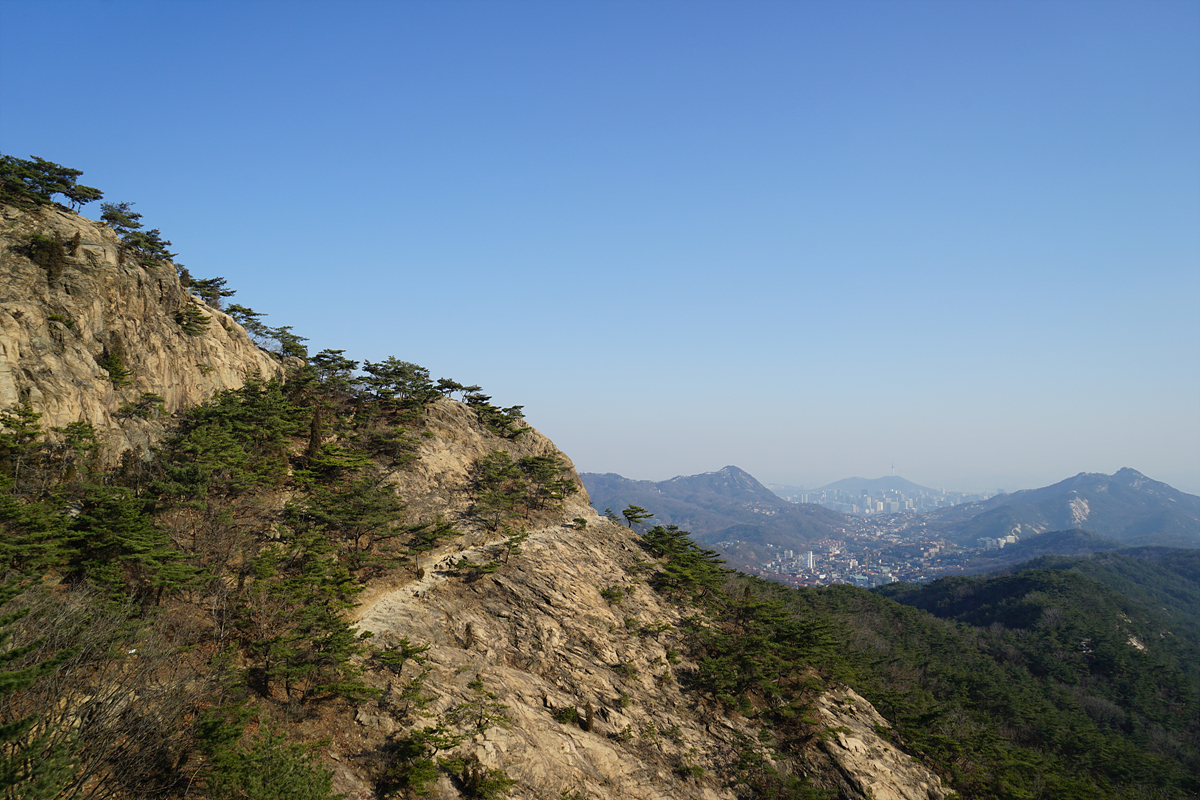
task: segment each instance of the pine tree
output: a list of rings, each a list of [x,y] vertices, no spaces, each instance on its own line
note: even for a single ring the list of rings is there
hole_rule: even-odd
[[[33,410],[29,403],[6,410],[0,410],[0,472],[13,480],[12,490],[20,494],[34,486],[33,475],[41,458],[41,426],[37,423],[42,414]]]
[[[82,171],[62,166],[35,156],[28,160],[0,154],[0,201],[23,205],[44,205],[52,203],[54,194],[62,194],[76,211],[84,204],[100,199],[103,195],[100,190],[78,184],[77,180]]]
[[[0,796],[14,800],[50,800],[57,797],[69,781],[73,767],[73,757],[70,739],[53,744],[48,733],[33,735],[38,719],[35,714],[14,717],[0,711]],[[26,613],[22,609],[0,614],[0,707],[8,709],[4,700],[14,693],[30,686],[40,677],[53,671],[65,653],[26,667],[7,668],[40,648],[41,642],[35,641],[20,647],[11,647],[8,643],[12,633],[7,629]],[[17,577],[0,582],[0,607],[5,607],[25,590],[23,578]]]
[[[13,603],[31,583],[38,581],[60,558],[65,530],[64,518],[42,502],[22,503],[11,492],[13,480],[0,477],[0,575],[4,576],[0,581],[0,797],[46,800],[57,796],[70,776],[72,761],[69,741],[54,743],[47,732],[34,736],[38,716],[17,711],[5,700],[54,670],[67,653],[62,652],[31,665],[26,660],[42,648],[42,643],[39,639],[19,646],[12,645],[12,626],[29,613],[26,609],[14,608]]]
[[[471,512],[493,531],[503,520],[515,514],[519,503],[525,495],[527,486],[523,473],[518,464],[513,462],[509,454],[501,450],[496,450],[477,461],[474,468],[475,480],[478,492]]]
[[[209,307],[216,309],[221,309],[223,299],[235,295],[237,290],[225,288],[226,279],[221,277],[206,279],[191,279],[189,288],[196,294],[200,296]]]
[[[166,532],[157,526],[147,512],[147,501],[136,498],[127,488],[92,486],[85,491],[82,508],[70,523],[70,533],[66,543],[69,575],[75,580],[85,580],[115,598],[131,598],[144,605],[159,602],[163,593],[185,588],[197,577],[198,569],[186,563],[184,554],[173,547]]]

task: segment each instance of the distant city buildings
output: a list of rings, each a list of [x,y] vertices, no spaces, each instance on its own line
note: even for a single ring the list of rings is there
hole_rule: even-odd
[[[846,514],[865,515],[884,514],[928,510],[987,499],[990,495],[982,493],[949,492],[941,490],[912,490],[905,492],[897,489],[852,492],[843,490],[830,490],[826,489],[802,493],[785,498],[795,502],[816,504]]]
[[[988,537],[984,537],[977,539],[977,543],[980,549],[989,550],[1001,549],[1009,544],[1014,544],[1019,541],[1019,537],[1014,533],[1003,537],[994,538]]]
[[[772,580],[796,587],[848,584],[870,588],[900,581],[922,582],[945,574],[962,574],[965,551],[940,539],[931,538],[922,526],[911,526],[905,517],[861,516],[858,523],[845,528],[846,540],[825,539],[812,543],[811,550],[782,549],[759,565],[743,565],[742,569]],[[720,542],[718,546],[732,546],[735,542]],[[997,541],[1011,543],[1006,536],[1004,540],[991,540],[994,546]]]

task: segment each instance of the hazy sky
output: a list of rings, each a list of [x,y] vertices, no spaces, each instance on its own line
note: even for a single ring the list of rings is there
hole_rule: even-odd
[[[240,302],[309,338],[310,351],[341,347],[352,358],[414,360],[439,376],[482,385],[498,405],[524,404],[528,419],[586,470],[656,480],[737,465],[765,482],[818,486],[844,477],[898,474],[922,484],[957,489],[1035,488],[1083,471],[1112,473],[1125,465],[1200,494],[1200,3],[1192,2],[402,2],[74,2],[0,1],[0,152],[74,166],[111,201],[132,201],[197,277],[225,276]]]

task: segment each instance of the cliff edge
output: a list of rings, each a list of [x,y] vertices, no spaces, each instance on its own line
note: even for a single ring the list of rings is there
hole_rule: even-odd
[[[73,422],[91,422],[110,459],[125,450],[145,450],[163,432],[163,416],[202,402],[220,390],[241,387],[249,374],[269,378],[282,376],[282,363],[255,345],[238,323],[185,291],[171,263],[144,264],[123,254],[120,239],[110,227],[52,205],[28,209],[0,206],[0,400],[0,409],[28,404],[41,414],[42,429],[61,428]]]

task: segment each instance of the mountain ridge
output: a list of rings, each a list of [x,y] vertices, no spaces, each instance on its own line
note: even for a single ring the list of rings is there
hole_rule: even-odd
[[[1083,472],[1048,486],[1016,492],[933,512],[932,524],[952,538],[964,543],[980,537],[995,537],[1009,534],[1034,535],[1050,530],[1082,528],[1125,545],[1155,544],[1200,548],[1200,498],[1151,479],[1131,468],[1123,468],[1113,475]]]
[[[1128,467],[1111,476],[1084,472],[1050,485],[914,514],[910,525],[964,547],[974,547],[980,539],[1002,539],[1012,534],[1025,538],[1053,531],[1084,529],[1119,546],[1151,544],[1200,548],[1200,497],[1184,493]],[[659,515],[658,520],[690,529],[699,540],[712,544],[727,540],[745,541],[748,546],[729,553],[743,566],[771,555],[763,546],[798,550],[822,538],[838,538],[850,524],[842,514],[810,504],[798,504],[778,496],[739,467],[728,466],[720,470],[658,482],[628,480],[614,473],[581,475],[595,497],[597,507],[618,510],[631,502]],[[845,479],[829,486],[850,486],[854,492],[869,486],[918,486],[899,477],[875,479]]]
[[[0,205],[0,272],[7,277],[0,287],[0,409],[30,403],[42,415],[41,425],[58,429],[81,420],[93,425],[110,459],[126,449],[148,452],[153,441],[162,436],[170,414],[205,401],[219,391],[241,387],[249,375],[276,379],[284,374],[281,361],[257,347],[237,321],[188,293],[170,264],[144,264],[126,255],[120,239],[110,227],[48,204],[28,209]],[[35,239],[59,243],[58,257],[42,266],[29,257],[29,242]],[[193,326],[204,334],[190,333],[179,320],[194,314]]]
[[[875,796],[945,798],[940,777],[878,734],[887,724],[852,688],[832,684],[803,702],[812,714],[784,730],[839,731],[820,748],[793,734],[772,746],[766,699],[740,688],[741,712],[695,682],[705,671],[690,606],[673,595],[663,567],[698,550],[685,540],[655,551],[638,533],[596,514],[569,458],[511,409],[497,409],[477,389],[443,379],[436,389],[423,368],[393,359],[374,366],[352,391],[351,363],[335,350],[288,362],[258,349],[228,315],[185,292],[171,262],[122,263],[122,243],[110,232],[59,207],[3,209],[4,320],[0,332],[14,398],[55,428],[83,420],[100,430],[103,464],[76,459],[43,433],[12,433],[22,417],[0,417],[0,486],[0,526],[11,543],[69,525],[56,554],[19,595],[31,610],[0,623],[31,670],[47,631],[49,652],[80,653],[0,705],[0,724],[11,722],[13,708],[35,709],[49,739],[30,739],[25,747],[72,751],[73,796],[209,798],[253,752],[267,781],[297,781],[296,796],[374,798],[487,796],[603,798],[727,800],[785,785],[823,786],[849,800]],[[66,260],[53,271],[29,258],[32,239],[65,243]],[[155,611],[145,621],[107,622],[120,605],[101,604],[100,591]],[[159,396],[143,414],[121,412],[149,395]],[[225,371],[211,362],[226,353],[245,353]],[[80,624],[56,624],[66,608],[79,609]],[[41,342],[57,324],[60,348]],[[107,636],[99,650],[76,643]],[[747,483],[731,470],[715,480]]]
[[[632,481],[612,473],[604,474],[583,473],[580,477],[598,509],[609,508],[617,512],[631,504],[645,508],[656,515],[650,524],[672,524],[690,531],[697,540],[713,545],[732,539],[743,544],[736,554],[727,547],[721,549],[740,564],[767,553],[766,546],[805,548],[815,541],[838,537],[843,533],[844,517],[836,512],[811,504],[795,504],[781,498],[739,467],[728,466],[720,470],[691,476],[677,476],[662,482]]]

